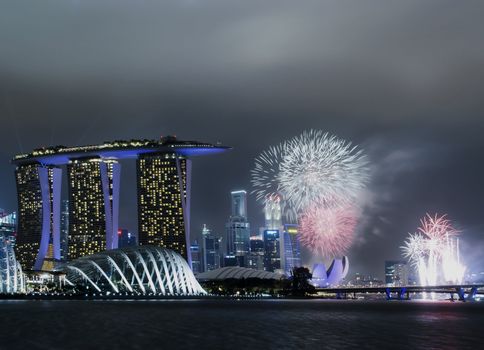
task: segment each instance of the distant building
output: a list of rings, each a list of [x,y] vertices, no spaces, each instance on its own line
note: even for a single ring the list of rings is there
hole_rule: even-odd
[[[279,230],[265,230],[263,234],[264,248],[264,270],[273,272],[277,270],[281,269],[280,246],[280,235]]]
[[[363,275],[357,272],[354,275],[353,280],[349,281],[348,285],[360,287],[373,287],[382,286],[385,284],[381,280],[377,278],[370,275]]]
[[[281,266],[286,276],[290,275],[293,269],[293,268],[301,266],[301,260],[300,243],[298,237],[298,225],[292,224],[285,224],[283,232],[283,239],[281,243],[283,248],[283,251],[281,255]]]
[[[214,270],[220,268],[221,260],[222,255],[220,249],[220,238],[216,237],[208,227],[204,223],[202,231],[202,247],[201,251],[202,257],[201,271],[209,271]]]
[[[265,222],[265,229],[272,230],[279,230],[282,226],[282,218],[281,203],[281,199],[278,195],[274,195],[266,199],[264,208]]]
[[[225,267],[234,266],[238,266],[240,267],[244,265],[245,263],[244,256],[226,255],[225,254],[223,261],[224,268]]]
[[[404,286],[408,285],[408,267],[406,261],[385,261],[385,284],[388,286]]]
[[[126,229],[118,229],[118,248],[133,247],[138,245],[138,243],[136,235],[130,232]]]
[[[195,240],[190,246],[190,250],[192,266],[191,266],[193,274],[197,274],[202,272],[201,260],[201,256],[200,247],[197,240]]]
[[[258,270],[264,270],[264,258],[265,254],[264,247],[264,241],[258,237],[251,237],[250,242],[250,252],[248,260],[247,267]]]
[[[245,190],[240,190],[238,191],[231,191],[231,198],[232,202],[231,209],[231,215],[229,221],[226,225],[226,245],[227,252],[226,256],[235,256],[236,264],[243,267],[246,264],[249,253],[250,229],[250,225],[247,218],[247,194]]]
[[[61,208],[60,227],[60,255],[62,261],[68,261],[68,246],[69,234],[68,236],[69,230],[69,200],[62,200]]]

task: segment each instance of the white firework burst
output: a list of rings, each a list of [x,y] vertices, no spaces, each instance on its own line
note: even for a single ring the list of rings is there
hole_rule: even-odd
[[[409,236],[405,242],[405,245],[401,247],[404,257],[409,259],[413,266],[417,266],[421,258],[425,257],[427,253],[428,248],[427,241],[420,233],[416,233],[412,234],[409,234]]]
[[[280,169],[280,164],[282,161],[285,153],[284,148],[284,144],[279,144],[281,145],[271,147],[267,150],[261,153],[255,160],[255,166],[253,170],[251,170],[251,181],[253,188],[252,193],[256,194],[256,199],[261,202],[265,203],[267,199],[276,196],[281,195],[279,187],[279,180],[278,180]]]
[[[251,193],[255,194],[257,200],[265,205],[269,205],[273,198],[279,198],[282,215],[290,222],[297,222],[297,217],[296,213],[292,208],[288,206],[284,196],[279,187],[279,180],[280,165],[285,154],[285,143],[270,147],[269,149],[261,153],[255,160],[255,166],[251,171],[251,182],[254,190]]]
[[[278,189],[282,192],[292,208],[299,212],[310,206],[319,205],[331,207],[353,203],[355,199],[368,182],[369,176],[368,162],[362,150],[343,140],[320,131],[311,130],[305,132],[282,145],[283,156],[279,158],[280,162],[277,173],[274,179],[278,185]]]

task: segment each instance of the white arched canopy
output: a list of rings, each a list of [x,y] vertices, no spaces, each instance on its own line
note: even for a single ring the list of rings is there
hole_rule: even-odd
[[[186,261],[179,254],[165,248],[150,246],[139,246],[105,251],[94,255],[82,257],[69,263],[66,270],[68,280],[75,285],[83,285],[96,286],[95,289],[99,291],[122,292],[136,292],[141,294],[182,295],[195,295],[206,294],[194,276]]]

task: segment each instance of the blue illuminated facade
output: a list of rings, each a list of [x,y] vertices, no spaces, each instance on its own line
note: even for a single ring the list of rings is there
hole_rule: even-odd
[[[231,191],[231,215],[229,220],[226,225],[226,232],[227,256],[234,256],[237,266],[243,267],[247,266],[250,249],[250,225],[247,218],[247,194],[245,190]],[[225,259],[227,262],[227,257]]]
[[[281,269],[280,239],[280,230],[266,230],[263,232],[264,250],[264,270],[272,272]]]
[[[191,161],[188,157],[220,153],[231,149],[224,146],[192,141],[181,141],[172,135],[158,140],[138,140],[106,142],[100,145],[72,147],[59,146],[37,149],[28,154],[17,155],[11,160],[17,167],[16,171],[19,217],[17,256],[24,269],[45,270],[45,260],[54,262],[93,254],[106,250],[118,248],[119,210],[121,172],[120,159],[136,159],[138,167],[138,212],[141,244],[153,244],[172,249],[188,260],[189,265]],[[61,218],[64,214],[61,204],[61,189],[63,166],[67,166],[69,202],[69,209],[61,229]],[[68,247],[60,245],[65,241],[65,234],[61,239],[61,232],[66,226],[65,221],[69,227],[67,239]]]
[[[282,243],[283,243],[283,253],[281,257],[282,261],[282,268],[286,276],[290,276],[292,271],[296,267],[302,266],[301,262],[301,258],[300,243],[298,237],[298,225],[292,224],[284,224],[283,236],[284,235]]]

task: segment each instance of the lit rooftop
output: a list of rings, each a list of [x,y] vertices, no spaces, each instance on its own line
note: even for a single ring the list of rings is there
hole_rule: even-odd
[[[182,141],[173,136],[161,137],[160,140],[118,140],[107,142],[97,145],[76,146],[70,147],[60,145],[35,149],[30,153],[16,155],[12,160],[13,164],[34,163],[41,163],[47,165],[59,165],[66,164],[72,159],[88,157],[113,158],[116,159],[135,158],[142,154],[153,153],[176,153],[185,156],[193,156],[206,155],[224,152],[231,149],[231,147],[223,146],[219,143],[213,144],[195,141]]]

